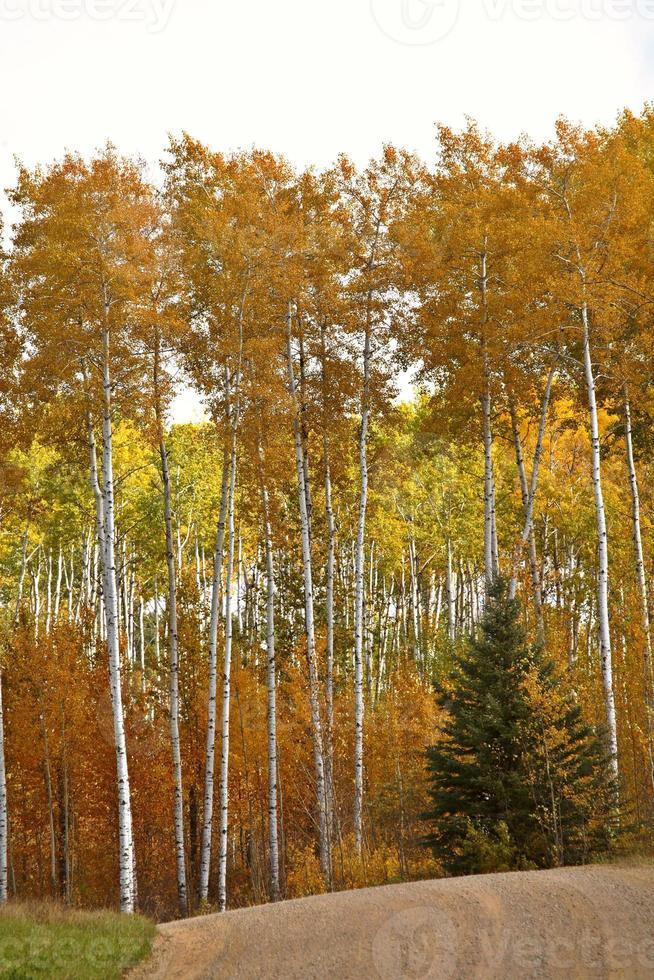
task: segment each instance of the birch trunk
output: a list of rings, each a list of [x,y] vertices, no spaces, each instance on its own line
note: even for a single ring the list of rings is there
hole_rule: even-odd
[[[109,333],[105,327],[102,334],[103,352],[103,377],[102,460],[103,488],[99,486],[93,430],[89,421],[89,447],[91,459],[91,481],[96,500],[96,520],[102,567],[104,607],[117,771],[119,847],[120,908],[123,913],[134,913],[135,907],[134,852],[130,790],[122,697],[115,552],[112,397],[112,385],[110,371]]]
[[[447,543],[446,588],[447,609],[448,631],[448,636],[450,640],[454,640],[456,627],[456,615],[452,563],[452,549],[449,537]]]
[[[229,747],[231,691],[231,663],[233,628],[232,609],[232,581],[234,569],[235,539],[234,504],[236,477],[236,447],[234,442],[232,453],[228,509],[228,550],[225,581],[225,633],[223,679],[221,731],[221,759],[219,792],[220,798],[219,851],[218,878],[218,905],[221,912],[226,910],[227,904],[226,878],[227,868],[229,799]]]
[[[58,623],[60,613],[61,593],[63,570],[63,553],[60,545],[58,557],[57,574],[55,591],[54,610],[54,619],[55,623]]]
[[[585,300],[582,305],[583,345],[583,356],[589,408],[592,454],[592,480],[594,492],[598,541],[598,612],[599,636],[607,727],[608,745],[612,767],[617,778],[619,772],[618,757],[617,725],[612,670],[612,657],[608,600],[608,539],[601,476],[601,456],[599,426],[594,375],[590,345],[590,330],[588,308]]]
[[[46,635],[49,635],[52,616],[52,587],[53,573],[52,552],[50,548],[48,552],[47,568],[48,572],[47,579],[46,614],[45,629]]]
[[[483,375],[484,388],[481,400],[483,423],[484,461],[484,554],[486,590],[488,590],[495,579],[498,569],[497,538],[495,507],[495,491],[492,452],[493,445],[491,411],[492,407],[486,331],[488,320],[488,299],[487,295],[488,281],[487,254],[485,250],[480,256],[480,274],[479,283],[481,296],[482,320]]]
[[[292,352],[292,308],[290,302],[287,317],[287,363],[290,393],[294,407],[293,429],[295,449],[302,545],[305,607],[305,627],[307,643],[307,654],[311,723],[318,816],[320,866],[325,881],[330,881],[330,850],[328,832],[324,758],[315,636],[313,594],[313,575],[306,488],[305,483],[305,468],[300,417]]]
[[[23,594],[25,577],[27,571],[28,557],[29,523],[26,527],[22,537],[21,560],[21,567],[18,584],[15,610],[14,617],[14,626],[18,625],[19,620]]]
[[[421,667],[421,617],[418,560],[415,539],[412,535],[409,541],[409,551],[411,594],[412,620],[414,647],[414,659],[417,665]]]
[[[6,773],[4,743],[4,716],[2,683],[4,678],[0,669],[0,904],[6,903],[8,896],[8,818]]]
[[[167,451],[161,427],[161,419],[158,419],[161,437],[159,446],[163,486],[167,570],[168,574],[168,637],[169,671],[169,718],[173,771],[174,801],[173,813],[176,861],[177,897],[179,913],[183,916],[188,915],[188,902],[185,855],[183,779],[179,723],[179,655],[177,613],[177,588],[172,513],[170,476]]]
[[[327,803],[328,837],[331,842],[333,831],[334,813],[333,754],[334,710],[334,588],[335,566],[335,525],[332,495],[330,447],[328,428],[327,369],[326,329],[323,321],[321,329],[322,385],[324,477],[325,485],[325,512],[327,531],[326,585],[326,733],[327,741],[325,759],[325,771]]]
[[[154,631],[155,659],[158,673],[160,665],[160,618],[159,595],[157,578],[155,574],[154,583],[154,618],[155,616]]]
[[[489,385],[486,381],[486,389],[482,398],[484,456],[484,549],[485,577],[487,590],[493,582],[496,576],[497,561],[496,546],[495,505],[495,494],[492,452],[491,397]]]
[[[199,898],[201,903],[207,903],[208,897],[213,819],[215,748],[217,709],[217,661],[218,629],[221,607],[221,582],[224,541],[230,481],[231,455],[226,446],[224,455],[219,516],[214,553],[214,570],[212,584],[209,639],[208,714],[205,760],[203,825],[201,851]]]
[[[41,550],[40,546],[37,552],[37,564],[36,571],[32,572],[34,604],[34,631],[35,639],[38,640],[39,636],[40,612],[41,603],[40,592],[41,560]]]
[[[624,402],[624,424],[627,464],[630,484],[632,511],[632,531],[641,608],[641,620],[645,644],[644,673],[648,735],[648,751],[650,766],[650,778],[654,786],[654,763],[653,728],[654,706],[654,679],[652,665],[652,645],[648,590],[645,568],[641,529],[640,510],[640,496],[633,450],[631,407],[627,391],[625,389]]]
[[[555,370],[553,366],[549,373],[541,408],[539,427],[533,461],[530,485],[528,485],[522,448],[514,403],[510,407],[514,444],[521,488],[524,516],[524,525],[515,554],[509,590],[510,599],[516,598],[518,566],[524,547],[529,544],[530,564],[538,631],[540,638],[544,633],[542,602],[542,587],[538,567],[534,531],[534,507],[546,425]]]
[[[277,783],[277,724],[276,701],[276,659],[275,636],[275,584],[273,554],[272,532],[270,520],[269,495],[261,473],[260,479],[262,511],[266,558],[266,636],[267,658],[267,711],[268,733],[268,825],[270,868],[270,895],[273,902],[278,901],[281,896],[279,867],[279,857]]]
[[[360,494],[355,559],[355,649],[354,653],[355,735],[354,758],[355,782],[353,818],[355,842],[358,853],[362,854],[363,842],[363,829],[362,825],[364,781],[364,720],[363,665],[364,594],[365,534],[368,489],[367,438],[369,419],[369,396],[371,349],[371,332],[370,309],[368,309],[363,351],[363,386],[361,402],[361,419],[359,439],[359,460]]]

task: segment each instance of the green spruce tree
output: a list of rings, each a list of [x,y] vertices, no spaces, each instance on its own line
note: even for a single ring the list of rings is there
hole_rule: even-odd
[[[449,873],[460,874],[549,867],[582,862],[609,848],[616,820],[616,795],[607,753],[601,738],[585,722],[573,696],[565,690],[553,664],[538,647],[528,645],[519,620],[519,604],[510,598],[504,581],[493,584],[478,638],[470,641],[464,654],[456,657],[448,680],[435,686],[443,715],[438,741],[428,750],[432,805],[426,817],[432,828],[426,839]]]

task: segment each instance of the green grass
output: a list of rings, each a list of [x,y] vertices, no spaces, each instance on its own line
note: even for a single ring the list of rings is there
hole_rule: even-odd
[[[140,916],[122,916],[113,912],[84,912],[46,903],[11,903],[0,911],[0,977],[15,980],[30,980],[38,978],[51,978],[55,980],[110,980],[121,977],[125,970],[135,965],[149,955],[155,933],[154,924]]]

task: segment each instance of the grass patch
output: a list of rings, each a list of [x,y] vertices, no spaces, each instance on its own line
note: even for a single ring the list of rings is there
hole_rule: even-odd
[[[0,977],[12,980],[35,980],[41,978],[60,980],[111,980],[121,977],[125,970],[134,966],[150,954],[155,933],[155,924],[139,916],[124,916],[108,911],[89,912],[69,909],[50,903],[10,903],[0,911]]]

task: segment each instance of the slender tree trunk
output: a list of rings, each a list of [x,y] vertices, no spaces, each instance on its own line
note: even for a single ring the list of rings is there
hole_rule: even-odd
[[[443,589],[443,585],[440,580],[437,587],[436,602],[434,617],[434,623],[433,627],[435,633],[439,628],[442,609]],[[449,634],[449,622],[448,624],[448,636]]]
[[[221,729],[221,760],[219,794],[220,799],[219,853],[218,876],[218,905],[221,912],[226,910],[227,904],[226,875],[227,871],[229,798],[229,752],[231,685],[231,664],[233,629],[232,604],[232,582],[234,570],[235,539],[234,506],[236,475],[236,446],[234,441],[232,454],[228,510],[228,549],[225,582],[225,631]]]
[[[217,527],[214,554],[214,568],[212,585],[209,638],[208,714],[205,759],[203,824],[201,848],[199,898],[201,903],[206,903],[208,898],[213,818],[215,748],[217,716],[217,662],[218,630],[221,608],[221,581],[225,530],[227,514],[229,487],[231,482],[230,475],[232,456],[226,445],[224,456],[219,516]]]
[[[302,544],[305,609],[305,627],[307,643],[307,656],[311,721],[318,816],[320,866],[325,881],[330,881],[330,852],[328,832],[324,758],[315,636],[313,594],[313,575],[308,511],[305,481],[305,470],[300,417],[292,353],[292,307],[289,302],[287,317],[287,362],[290,394],[294,405],[293,431],[295,448]]]
[[[0,668],[0,904],[6,903],[8,896],[8,821],[7,788],[5,759],[4,736],[3,677],[2,671]]]
[[[263,478],[260,447],[259,456],[261,498],[266,558],[266,620],[268,756],[268,827],[270,866],[270,895],[273,902],[279,901],[281,895],[279,865],[277,778],[278,763],[277,756],[276,668],[275,627],[275,584],[272,533],[270,518],[269,495]]]
[[[241,588],[243,579],[245,576],[246,596],[247,603],[247,575],[243,576],[242,539],[240,524],[237,537],[238,543],[236,568],[236,618],[238,626],[238,635],[242,637],[243,633],[242,600],[242,592]]]
[[[201,565],[198,527],[196,525],[195,534],[195,557],[196,579],[196,585],[199,607],[199,623],[201,635],[204,639],[205,625],[205,598],[203,590],[201,571]]]
[[[99,546],[102,562],[104,612],[109,661],[109,671],[117,770],[119,844],[120,908],[124,913],[133,913],[135,909],[135,861],[132,822],[131,801],[122,697],[115,552],[112,393],[109,356],[109,334],[106,328],[103,332],[103,443],[102,458],[103,488],[99,487],[93,429],[89,418],[89,446],[91,462],[91,481],[96,500],[96,520]]]
[[[363,651],[365,547],[365,535],[368,487],[367,440],[369,421],[369,396],[372,331],[369,296],[363,355],[363,386],[361,402],[361,420],[359,438],[359,460],[360,494],[355,559],[355,647],[354,654],[355,734],[354,756],[355,782],[353,819],[355,842],[358,853],[362,854],[363,842],[364,747],[364,704],[362,655]]]
[[[226,884],[228,840],[229,794],[229,730],[231,695],[231,664],[233,629],[231,601],[234,566],[235,538],[234,507],[236,480],[238,430],[240,415],[240,392],[243,352],[243,331],[244,311],[247,289],[246,283],[242,296],[239,318],[239,345],[235,387],[235,398],[232,414],[229,414],[230,405],[229,394],[229,374],[226,366],[226,382],[228,419],[231,423],[231,459],[227,508],[228,534],[228,555],[225,585],[225,618],[222,715],[221,722],[221,752],[219,836],[218,900],[219,911],[225,911],[227,904],[227,889]],[[208,822],[206,812],[203,833],[203,862],[206,843],[208,849],[206,875],[208,884],[208,865],[210,857],[211,827],[211,811]],[[208,786],[205,782],[205,805],[208,801]],[[220,583],[220,574],[218,569],[218,583]],[[213,784],[213,770],[210,778]],[[218,542],[222,551],[222,541]]]
[[[601,477],[601,449],[594,374],[590,346],[590,331],[588,307],[585,300],[582,307],[583,341],[583,355],[589,407],[592,453],[592,480],[594,492],[598,541],[598,614],[600,647],[609,750],[614,774],[618,777],[618,751],[617,728],[612,669],[612,657],[608,600],[608,583],[609,573],[607,528]]]
[[[52,617],[52,585],[53,573],[52,550],[49,548],[47,563],[47,584],[45,633],[49,636]]]
[[[524,516],[524,525],[514,559],[509,595],[514,598],[517,591],[517,582],[518,566],[521,555],[526,545],[530,544],[530,561],[535,608],[539,635],[542,638],[544,632],[542,606],[542,589],[537,561],[534,532],[534,506],[547,418],[555,370],[553,366],[549,373],[542,404],[539,427],[533,461],[530,485],[528,485],[515,407],[512,401],[510,407],[513,436],[521,488]]]
[[[327,529],[326,590],[326,736],[325,772],[327,801],[328,838],[331,843],[333,833],[334,811],[333,787],[334,683],[334,587],[335,565],[335,525],[332,495],[330,447],[328,428],[327,367],[326,328],[323,320],[321,325],[322,392],[324,473],[325,485],[325,513]]]
[[[452,562],[452,552],[451,541],[448,537],[447,542],[446,587],[447,612],[448,630],[448,636],[450,640],[454,640],[455,636],[456,623],[455,602]]]
[[[21,567],[18,584],[14,617],[14,625],[17,625],[19,621],[24,587],[24,583],[27,570],[28,558],[29,526],[29,522],[25,529],[22,537],[21,560]]]
[[[492,404],[489,360],[487,349],[488,339],[486,333],[488,322],[488,257],[486,251],[486,242],[484,242],[484,250],[480,256],[479,283],[482,313],[483,380],[484,386],[481,400],[483,423],[484,461],[485,465],[484,478],[484,553],[486,590],[488,591],[499,571],[499,561],[497,543],[494,473],[493,467]]]
[[[654,787],[654,745],[653,730],[654,708],[654,679],[652,665],[652,645],[648,590],[645,568],[641,529],[640,510],[640,497],[633,450],[631,408],[628,393],[625,388],[624,401],[624,425],[627,462],[631,494],[632,512],[632,531],[641,608],[641,620],[645,644],[644,671],[648,737],[648,752],[650,767],[650,778]]]
[[[491,407],[491,397],[489,384],[487,380],[485,392],[482,397],[482,402],[485,476],[484,477],[484,547],[485,577],[487,590],[495,578],[497,561],[496,554],[495,507],[495,497],[492,450]]]
[[[155,574],[154,581],[154,595],[153,599],[154,605],[154,634],[155,660],[158,673],[160,665],[160,614],[159,597],[157,576]]]
[[[34,604],[34,636],[37,641],[39,637],[40,615],[41,604],[40,589],[41,563],[41,556],[42,550],[39,546],[37,553],[37,562],[36,571],[32,572]]]
[[[302,325],[302,319],[298,311],[299,369],[299,407],[300,427],[303,450],[304,480],[309,531],[311,538],[311,531],[313,511],[309,459],[308,441],[309,427],[307,423],[308,403],[306,392],[306,371],[304,341]]]
[[[61,596],[61,591],[63,571],[63,553],[60,545],[58,557],[57,572],[54,605],[54,620],[56,624],[59,619]]]
[[[411,601],[412,623],[414,646],[414,659],[417,666],[421,667],[421,608],[419,582],[419,572],[415,538],[412,534],[409,541],[409,552],[411,595]]]
[[[167,570],[168,574],[168,643],[169,665],[169,719],[173,769],[174,803],[173,813],[176,862],[177,898],[180,915],[188,915],[188,902],[185,853],[183,780],[179,720],[179,657],[177,611],[177,588],[172,513],[170,477],[167,451],[163,435],[162,420],[158,418],[160,433],[160,453],[163,488]]]
[[[139,596],[139,661],[141,677],[141,691],[144,696],[146,692],[146,671],[145,648],[144,604],[143,596]]]

